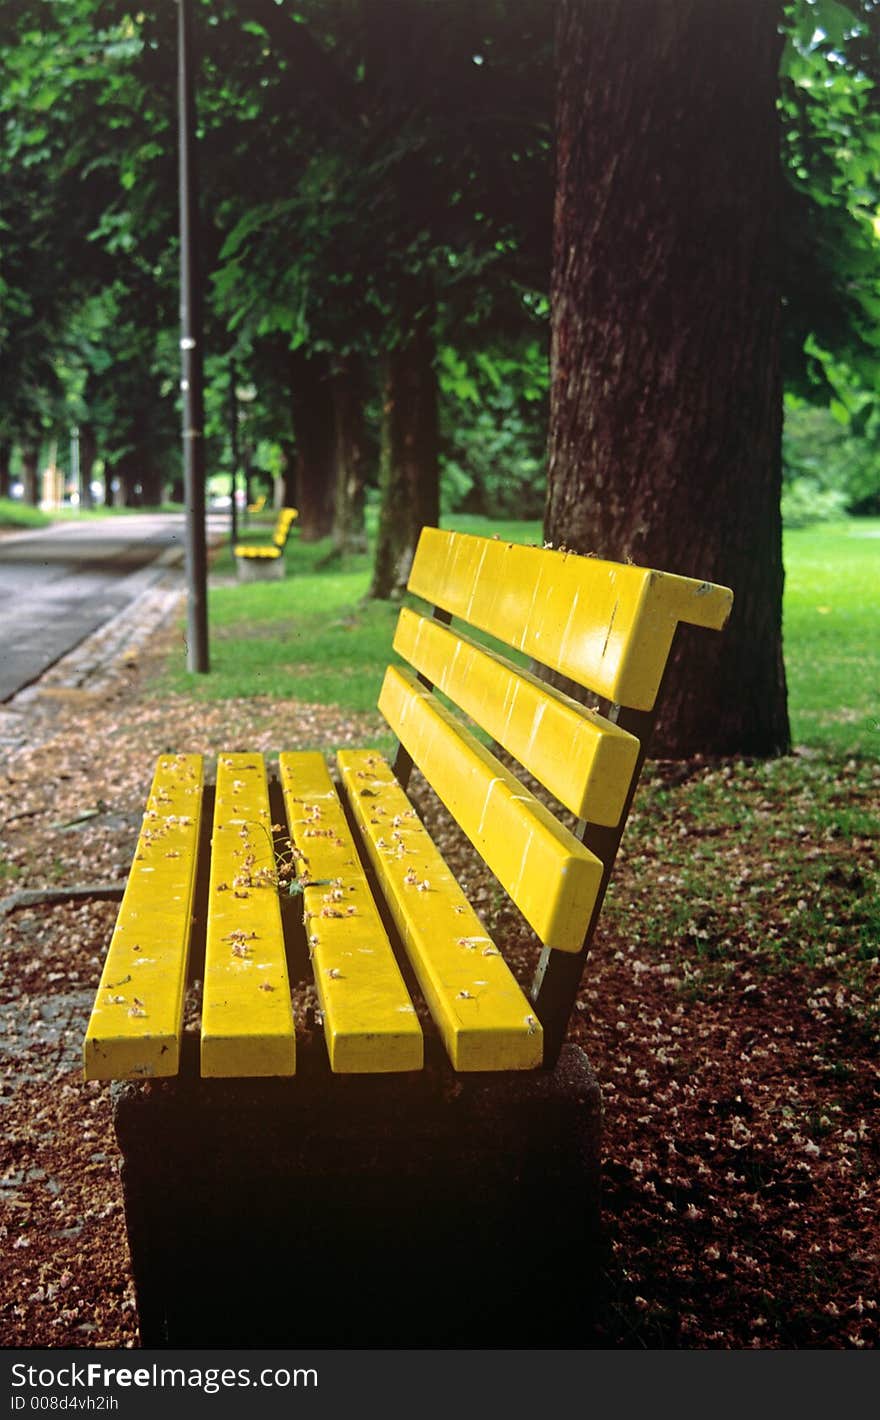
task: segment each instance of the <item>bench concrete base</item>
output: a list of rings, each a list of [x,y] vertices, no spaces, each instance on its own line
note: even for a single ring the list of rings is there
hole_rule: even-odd
[[[238,580],[245,582],[251,582],[265,580],[279,580],[284,578],[286,574],[284,554],[277,557],[243,557],[239,556],[235,558]]]
[[[185,1070],[176,1080],[113,1085],[114,1119],[122,1154],[126,1217],[143,1346],[432,1347],[576,1347],[588,1344],[597,1256],[601,1095],[590,1065],[579,1047],[566,1046],[554,1071],[456,1076],[440,1058],[409,1075],[331,1076],[322,1042],[299,1047],[296,1078],[288,1080],[201,1080],[189,1040]]]

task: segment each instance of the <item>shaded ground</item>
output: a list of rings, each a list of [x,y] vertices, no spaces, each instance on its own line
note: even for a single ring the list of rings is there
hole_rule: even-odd
[[[584,1346],[692,1348],[851,1348],[877,1345],[880,1268],[877,1108],[878,1103],[877,948],[868,907],[876,893],[879,769],[865,764],[833,765],[817,760],[758,768],[744,764],[652,767],[639,799],[572,1030],[592,1060],[606,1096],[604,1218],[607,1244],[603,1322]],[[0,1117],[4,1122],[0,1188],[0,1317],[6,1346],[129,1346],[137,1341],[107,1086],[80,1083],[79,1044],[115,915],[115,903],[90,902],[16,908],[0,920]],[[153,660],[168,631],[96,694],[60,690],[32,701],[26,723],[0,712],[0,738],[28,740],[8,755],[0,791],[0,890],[124,879],[155,754],[165,750],[258,749],[371,742],[379,721],[261,699],[213,705],[149,696]],[[422,808],[522,979],[528,980],[534,952],[531,936],[473,861],[437,806],[422,796]]]

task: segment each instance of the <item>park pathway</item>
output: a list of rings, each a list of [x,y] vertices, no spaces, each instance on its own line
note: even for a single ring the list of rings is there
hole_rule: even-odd
[[[130,607],[139,607],[145,597],[179,596],[183,588],[182,567],[184,553],[185,515],[147,513],[80,522],[59,523],[43,529],[0,537],[0,702],[5,704],[88,637]],[[215,518],[208,520],[208,542],[216,542],[224,532],[227,520]]]

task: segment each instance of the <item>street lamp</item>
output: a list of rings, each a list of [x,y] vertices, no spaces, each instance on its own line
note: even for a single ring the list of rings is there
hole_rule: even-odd
[[[183,411],[184,490],[186,513],[187,638],[187,669],[201,674],[209,670],[207,615],[207,565],[205,519],[205,472],[201,290],[198,260],[198,196],[195,163],[195,105],[190,0],[178,0],[178,95],[181,357],[181,387]]]

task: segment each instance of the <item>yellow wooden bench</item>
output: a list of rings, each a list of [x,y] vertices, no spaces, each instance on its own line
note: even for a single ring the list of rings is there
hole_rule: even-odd
[[[266,505],[267,500],[266,495],[259,495],[253,502],[247,505],[247,512],[255,514],[262,512]]]
[[[83,1046],[86,1079],[139,1082],[118,1093],[117,1128],[127,1162],[126,1202],[143,1335],[155,1342],[234,1344],[211,1300],[225,1289],[211,1259],[217,1246],[228,1268],[235,1224],[227,1213],[198,1252],[203,1330],[168,1281],[205,1221],[189,1212],[170,1232],[155,1199],[187,1196],[206,1156],[233,1174],[249,1159],[240,1183],[260,1210],[263,1196],[287,1200],[308,1177],[331,1211],[323,1246],[344,1234],[351,1259],[376,1218],[351,1237],[339,1220],[378,1169],[377,1137],[402,1179],[424,1158],[415,1194],[440,1187],[463,1208],[490,1178],[489,1216],[499,1219],[498,1189],[531,1199],[535,1153],[544,1160],[560,1209],[568,1197],[573,1222],[562,1249],[574,1248],[589,1192],[597,1187],[598,1093],[581,1052],[563,1044],[589,946],[647,748],[661,682],[679,624],[720,630],[729,615],[733,594],[721,586],[632,566],[425,527],[408,586],[426,609],[402,608],[378,705],[399,744],[392,761],[374,749],[340,749],[332,772],[321,753],[281,752],[276,775],[258,753],[220,753],[211,787],[200,753],[164,754],[158,763],[132,868]],[[415,812],[405,790],[415,764],[535,933],[540,954],[533,986],[523,989]],[[517,1269],[562,1264],[517,1262],[515,1234],[526,1216],[503,1211],[504,1247],[483,1212],[474,1216],[470,1240],[490,1237],[495,1296],[521,1297]],[[446,1289],[451,1330],[420,1300],[403,1344],[442,1344],[425,1337],[464,1335],[473,1268]],[[290,995],[300,959],[314,978],[325,1043],[301,1048]],[[325,1344],[398,1344],[361,1310],[314,1333]],[[384,1173],[373,1211],[395,1196],[394,1216],[435,1240],[439,1223],[412,1213]],[[599,695],[599,709],[587,709],[527,668],[538,664]],[[185,990],[192,974],[202,981],[199,1034],[183,1031]],[[257,1341],[289,1339],[288,1303],[273,1293],[279,1331],[263,1311]],[[248,1227],[240,1266],[246,1271],[266,1239]],[[380,1270],[400,1284],[409,1263],[391,1269],[385,1232]],[[301,904],[302,951],[291,938],[290,901]],[[341,1282],[332,1268],[333,1316],[339,1316]],[[304,1204],[318,1237],[318,1204],[311,1193]],[[521,654],[515,661],[479,638],[486,636]],[[450,1257],[461,1240],[440,1230]],[[299,1266],[302,1236],[288,1243]],[[357,1263],[375,1274],[380,1259]]]
[[[269,577],[283,577],[285,568],[284,553],[294,521],[298,518],[298,509],[283,506],[279,511],[270,541],[266,543],[250,543],[236,544],[233,548],[239,579],[246,580]]]

